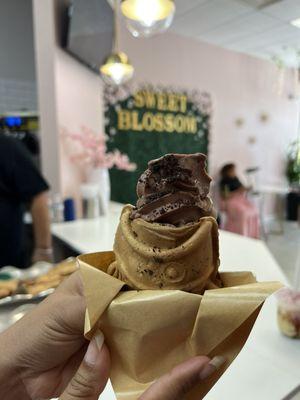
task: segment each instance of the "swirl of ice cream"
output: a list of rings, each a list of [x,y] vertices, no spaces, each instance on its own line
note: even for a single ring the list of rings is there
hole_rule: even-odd
[[[206,155],[199,153],[194,154],[167,154],[159,159],[153,160],[148,163],[148,168],[140,177],[137,184],[137,190],[138,200],[136,206],[131,215],[132,219],[141,218],[149,222],[169,223],[176,226],[180,226],[190,222],[197,222],[201,217],[208,216],[214,216],[213,204],[211,200],[208,196],[211,179],[205,171]]]

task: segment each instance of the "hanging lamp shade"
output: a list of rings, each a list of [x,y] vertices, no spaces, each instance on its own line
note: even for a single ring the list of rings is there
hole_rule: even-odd
[[[175,5],[173,0],[121,0],[121,10],[126,22],[128,28],[134,37],[145,37],[162,32],[168,28],[171,24],[175,13]]]
[[[126,54],[122,52],[115,52],[117,53],[112,53],[107,57],[103,63],[100,68],[100,72],[104,82],[110,85],[120,85],[126,82],[132,78],[134,72],[134,68],[130,63],[128,58]]]

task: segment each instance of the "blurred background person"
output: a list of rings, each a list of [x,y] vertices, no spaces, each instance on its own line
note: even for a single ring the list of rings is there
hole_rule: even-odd
[[[247,193],[250,188],[245,188],[237,176],[235,164],[230,163],[223,166],[220,172],[220,192],[221,202],[220,206],[221,210],[226,213],[226,216],[224,225],[224,229],[231,232],[254,238],[260,238],[259,218],[259,214],[257,209],[253,203],[248,200]]]
[[[38,170],[25,146],[16,139],[8,137],[4,134],[0,134],[0,267],[7,265],[16,266],[22,268],[27,267],[31,262],[42,261],[52,261],[52,256],[50,221],[48,207],[48,193],[49,186]],[[24,227],[24,213],[27,205],[32,217],[34,241],[34,249],[30,259],[26,258]]]

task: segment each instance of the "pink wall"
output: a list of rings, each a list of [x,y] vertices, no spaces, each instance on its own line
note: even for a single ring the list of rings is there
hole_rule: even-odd
[[[241,171],[250,166],[260,166],[262,170],[260,176],[261,182],[265,184],[281,184],[285,183],[283,162],[287,144],[296,137],[296,126],[298,111],[296,101],[287,100],[287,94],[293,80],[291,71],[286,71],[286,81],[284,95],[278,96],[277,89],[278,69],[271,62],[262,60],[198,41],[186,38],[170,33],[143,40],[135,39],[123,29],[122,40],[122,49],[127,53],[135,67],[135,80],[142,82],[176,86],[189,89],[207,90],[212,96],[214,107],[209,157],[211,174],[215,175],[222,164],[229,161],[233,161],[237,163]],[[260,112],[267,112],[271,118],[266,124],[259,121]],[[243,127],[238,128],[233,121],[240,117],[245,118],[245,123]],[[256,144],[249,144],[250,136],[256,136]]]
[[[103,133],[103,122],[102,83],[99,77],[90,71],[58,47],[55,54],[56,60],[56,75],[57,116],[59,128],[64,127],[73,132],[79,131],[83,124],[97,132]],[[66,145],[61,137],[60,155],[61,159],[61,186],[63,196],[70,196],[78,199],[79,186],[84,177],[83,172],[70,161]]]

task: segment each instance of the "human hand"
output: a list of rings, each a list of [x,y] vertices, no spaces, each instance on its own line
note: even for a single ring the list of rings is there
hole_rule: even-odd
[[[138,400],[183,400],[185,395],[193,388],[211,375],[224,364],[225,360],[222,356],[215,357],[211,360],[205,356],[198,356],[178,365],[169,373],[160,378],[153,384],[148,389]]]
[[[24,400],[47,399],[60,396],[60,400],[96,400],[105,387],[109,374],[110,360],[108,351],[103,341],[103,335],[98,331],[88,347],[83,335],[85,304],[81,279],[77,271],[59,287],[52,295],[0,336],[0,397],[9,400]],[[168,374],[159,379],[141,396],[139,400],[182,400],[185,393],[215,371],[224,360],[219,357],[211,360],[207,357],[199,356],[177,366]]]
[[[60,396],[61,400],[73,400],[78,399],[97,400],[108,379],[110,363],[109,354],[105,345],[102,346],[103,338],[100,333],[88,344],[83,335],[85,308],[86,307],[80,275],[77,271],[68,279],[49,297],[9,329],[0,335],[0,398],[24,400],[47,399]]]

